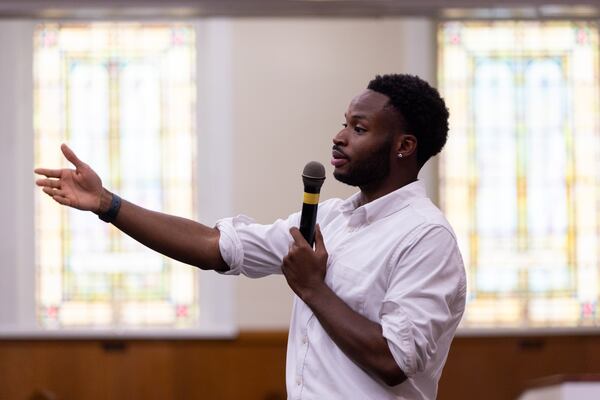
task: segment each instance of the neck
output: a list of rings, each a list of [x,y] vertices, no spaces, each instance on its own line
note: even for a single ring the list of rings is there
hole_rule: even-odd
[[[368,185],[361,187],[360,188],[362,195],[364,205],[370,202],[386,195],[417,180],[417,174],[413,174],[409,176],[397,177],[392,180],[387,178],[385,182],[374,182]]]

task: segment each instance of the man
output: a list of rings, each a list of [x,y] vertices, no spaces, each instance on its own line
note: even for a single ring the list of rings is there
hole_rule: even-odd
[[[286,375],[288,398],[293,399],[430,399],[436,398],[437,384],[465,304],[465,273],[455,236],[442,214],[428,199],[417,174],[426,161],[441,150],[447,140],[448,112],[438,92],[418,77],[406,75],[385,75],[376,77],[348,106],[343,127],[333,139],[332,162],[336,179],[360,188],[360,192],[346,200],[332,199],[320,204],[314,250],[304,239],[297,228],[299,213],[269,225],[258,225],[243,216],[221,220],[214,229],[192,221],[147,210],[120,199],[103,188],[100,178],[64,144],[62,150],[66,158],[76,166],[75,170],[36,169],[47,177],[36,182],[48,195],[61,204],[98,213],[100,217],[154,250],[189,264],[227,274],[244,274],[253,278],[281,272],[296,295],[289,334]]]

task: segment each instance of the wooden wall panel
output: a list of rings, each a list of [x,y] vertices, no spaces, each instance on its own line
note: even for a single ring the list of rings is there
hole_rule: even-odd
[[[0,400],[33,400],[36,392],[40,394],[36,400],[44,399],[41,393],[46,391],[48,399],[59,400],[191,400],[196,399],[219,400],[285,400],[285,351],[287,334],[283,332],[259,332],[255,333],[243,333],[236,340],[137,340],[115,341],[91,340],[0,340]],[[440,383],[438,400],[468,399],[512,400],[535,379],[557,374],[600,373],[600,336],[553,336],[549,337],[459,337],[455,339]]]
[[[175,340],[169,341],[139,340],[115,341],[87,340],[10,340],[0,341],[0,400],[29,400],[37,392],[54,393],[56,400],[143,400],[198,399],[225,400],[230,399],[285,400],[285,360],[286,332],[273,334],[246,334],[235,340]]]
[[[461,337],[455,338],[440,382],[438,400],[466,399],[509,400],[517,399],[519,394],[538,379],[555,375],[574,375],[600,372],[600,336],[573,336],[521,337]]]
[[[512,377],[508,376],[514,372],[512,366],[514,358],[513,350],[507,341],[500,339],[482,339],[484,340],[455,338],[444,369],[438,392],[438,398],[442,400],[459,399],[512,399],[511,386]],[[488,396],[490,389],[494,392],[493,396]],[[484,397],[477,397],[484,393]]]

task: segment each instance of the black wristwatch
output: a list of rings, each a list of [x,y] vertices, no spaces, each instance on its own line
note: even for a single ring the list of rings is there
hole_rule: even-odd
[[[99,213],[98,216],[101,220],[108,223],[112,223],[116,218],[118,214],[121,204],[121,198],[117,195],[113,193],[111,203],[109,209],[104,213]]]

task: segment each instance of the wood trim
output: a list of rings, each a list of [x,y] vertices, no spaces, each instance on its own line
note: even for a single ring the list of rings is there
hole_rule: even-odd
[[[58,400],[77,399],[93,400],[143,398],[147,400],[179,399],[248,400],[285,399],[285,366],[287,331],[242,331],[235,339],[160,339],[110,340],[92,339],[64,340],[0,340],[0,399],[30,399],[35,391],[46,390],[55,394]],[[504,400],[514,398],[541,378],[562,375],[574,379],[596,378],[600,368],[600,336],[557,336],[527,337],[457,337],[454,341],[440,382],[438,400],[468,399]]]

